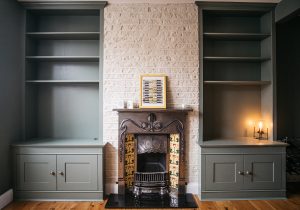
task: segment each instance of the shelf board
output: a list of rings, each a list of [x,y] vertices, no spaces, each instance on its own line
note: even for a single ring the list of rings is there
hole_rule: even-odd
[[[206,56],[203,58],[205,61],[209,61],[224,62],[261,62],[265,61],[270,60],[270,58],[254,57],[230,57],[214,56]]]
[[[26,80],[26,83],[82,83],[86,84],[93,83],[99,83],[99,80]]]
[[[204,81],[204,84],[209,85],[258,85],[256,86],[263,85],[268,85],[272,83],[269,81]]]
[[[262,40],[270,36],[270,34],[258,33],[217,33],[205,32],[203,36],[211,39],[224,40]]]
[[[45,62],[43,61],[54,62],[99,62],[99,56],[26,56],[26,59],[30,61]]]
[[[28,32],[26,33],[27,37],[38,39],[42,39],[59,40],[99,40],[99,37],[100,33],[98,32]]]
[[[260,140],[248,137],[237,137],[235,138],[225,139],[221,138],[215,139],[210,139],[202,142],[200,145],[203,148],[215,148],[234,147],[239,147],[243,146],[243,147],[247,146],[252,147],[254,146],[261,147],[259,146],[264,147],[268,146],[275,147],[273,146],[285,147],[289,145],[287,144],[282,142],[269,140]]]
[[[38,138],[36,139],[30,139],[26,141],[21,142],[17,142],[12,145],[14,147],[80,147],[78,148],[87,147],[103,147],[102,141],[101,143],[98,138],[92,139],[69,139],[49,138]]]

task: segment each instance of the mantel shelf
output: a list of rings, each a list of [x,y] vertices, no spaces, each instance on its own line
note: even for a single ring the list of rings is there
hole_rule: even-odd
[[[142,108],[126,109],[120,108],[121,109],[117,108],[118,109],[113,109],[113,111],[122,112],[133,112],[131,113],[137,112],[141,113],[142,112],[167,112],[165,113],[172,112],[191,112],[194,110],[191,108],[183,108],[185,109],[178,108],[174,108],[160,109],[156,109],[150,108],[152,109],[148,108],[150,109]]]

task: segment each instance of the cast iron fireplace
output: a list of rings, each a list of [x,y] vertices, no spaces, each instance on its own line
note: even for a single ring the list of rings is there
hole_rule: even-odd
[[[169,195],[169,196],[182,194],[186,194],[185,163],[185,150],[184,131],[185,117],[190,109],[116,109],[119,113],[119,145],[118,152],[119,156],[118,173],[118,194],[128,195],[133,194],[137,199],[142,195],[156,194],[162,196]]]

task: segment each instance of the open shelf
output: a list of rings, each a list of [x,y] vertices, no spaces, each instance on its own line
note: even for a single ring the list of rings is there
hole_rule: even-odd
[[[100,60],[101,44],[100,31],[102,31],[102,21],[100,15],[101,13],[98,7],[84,9],[78,8],[78,9],[66,7],[66,9],[43,9],[36,8],[27,10],[26,17],[26,22],[25,81],[25,136],[26,140],[38,143],[43,146],[47,144],[57,145],[64,144],[69,146],[73,144],[85,145],[97,139],[99,145],[99,136],[101,136],[101,98],[100,71],[101,65]]]
[[[49,81],[64,80],[68,81],[70,80],[75,81],[79,80],[80,81],[99,81],[99,62],[27,62],[26,69],[27,67],[26,78],[24,78],[28,81],[36,81],[43,80]]]
[[[98,32],[28,32],[26,33],[27,37],[37,39],[41,39],[60,40],[98,40],[99,38],[100,33]]]
[[[66,84],[65,81],[44,81],[48,83],[36,81],[35,83],[29,83],[37,85],[26,85],[26,96],[25,100],[26,104],[26,126],[26,139],[43,139],[47,138],[52,139],[90,139],[99,138],[99,114],[100,112],[99,107],[100,103],[99,98],[99,83],[79,82],[68,81]]]
[[[26,80],[26,83],[99,83],[99,80]]]
[[[262,40],[270,36],[270,34],[260,33],[218,33],[210,32],[206,32],[202,34],[205,35],[203,36],[210,39],[227,40]]]
[[[36,9],[31,9],[33,10],[28,10],[27,15],[27,21],[26,28],[27,32],[67,32],[65,31],[72,32],[99,32],[100,24],[100,13],[98,9],[92,10],[80,10],[74,9],[76,10],[66,9],[53,9],[49,10],[41,9],[42,10]]]
[[[209,85],[255,85],[259,86],[262,85],[268,85],[272,83],[269,81],[204,81],[204,84]]]
[[[213,56],[206,56],[203,58],[205,61],[209,61],[226,62],[228,61],[233,62],[261,62],[265,61],[270,60],[270,58],[254,57],[229,57]]]
[[[57,62],[95,62],[99,61],[99,56],[26,56],[26,59],[30,61],[37,61],[44,62],[42,61]]]
[[[254,8],[250,11],[241,7],[241,9],[236,8],[232,9],[225,8],[225,3],[224,8],[217,6],[203,9],[200,13],[202,20],[202,40],[203,51],[201,55],[200,71],[201,73],[201,83],[203,91],[200,96],[203,107],[203,117],[200,121],[200,125],[203,129],[201,136],[203,141],[209,142],[217,138],[225,139],[224,141],[245,136],[251,136],[253,131],[248,130],[245,120],[250,119],[255,121],[262,118],[271,123],[273,114],[272,96],[273,92],[273,48],[272,11],[268,8],[264,10]],[[270,127],[270,138],[272,138],[272,130]]]

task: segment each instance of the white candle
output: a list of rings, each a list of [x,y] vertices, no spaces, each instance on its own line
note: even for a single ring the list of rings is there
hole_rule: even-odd
[[[260,132],[263,128],[263,122],[261,121],[259,121],[258,125]]]

